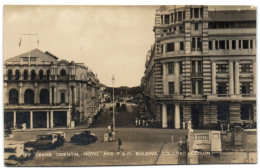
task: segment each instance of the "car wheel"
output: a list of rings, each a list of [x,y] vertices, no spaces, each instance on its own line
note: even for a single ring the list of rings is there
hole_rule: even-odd
[[[17,160],[17,157],[13,155],[8,158],[10,160]]]

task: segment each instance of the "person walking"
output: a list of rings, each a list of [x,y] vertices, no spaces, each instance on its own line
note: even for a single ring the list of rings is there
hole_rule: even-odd
[[[122,142],[120,138],[118,140],[118,152],[122,151],[121,150],[121,148]]]

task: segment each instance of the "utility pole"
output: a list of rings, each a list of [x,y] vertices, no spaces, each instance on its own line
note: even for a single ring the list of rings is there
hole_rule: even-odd
[[[115,109],[114,104],[114,85],[115,77],[113,73],[112,77],[113,91],[113,131],[117,131],[115,129],[115,110],[114,107]]]

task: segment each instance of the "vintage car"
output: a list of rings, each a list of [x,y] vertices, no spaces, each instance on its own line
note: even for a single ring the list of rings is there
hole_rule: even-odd
[[[8,167],[16,167],[20,165],[22,163],[14,160],[9,160],[5,159],[4,162],[5,166]]]
[[[21,161],[26,157],[27,157],[25,152],[24,154],[24,144],[22,143],[12,143],[5,145],[4,150],[4,159],[6,160],[10,160]]]
[[[37,140],[35,141],[35,145],[37,149],[47,149],[45,148],[49,149],[53,149],[60,146],[63,146],[65,141],[65,133],[61,132],[54,132],[52,133],[45,134],[39,135],[37,135]]]
[[[90,132],[91,131],[87,131],[87,130],[85,131],[80,132],[82,133],[77,133],[72,136],[70,140],[70,142],[78,144],[84,144],[84,145],[96,142],[97,140],[97,138],[95,134]]]

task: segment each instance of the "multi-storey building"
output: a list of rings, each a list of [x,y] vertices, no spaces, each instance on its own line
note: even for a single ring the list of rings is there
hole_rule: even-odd
[[[26,127],[31,129],[36,128],[70,127],[73,120],[77,124],[86,123],[88,118],[93,116],[98,109],[99,103],[99,81],[95,75],[82,63],[69,62],[65,60],[61,60],[59,61],[57,57],[48,52],[43,52],[37,49],[28,52],[11,58],[4,61],[4,118],[5,128],[21,128],[25,122]]]
[[[161,124],[163,128],[172,127],[177,129],[183,127],[183,122],[187,125],[188,120],[192,122],[193,128],[216,128],[220,123],[224,123],[232,125],[256,124],[256,10],[228,10],[220,11],[216,9],[212,11],[208,11],[208,6],[198,6],[188,6],[178,7],[162,6],[156,11],[154,31],[155,35],[155,40],[154,47],[148,52],[147,57],[145,75],[142,80],[143,87],[145,88],[146,102],[148,110],[154,115]]]

